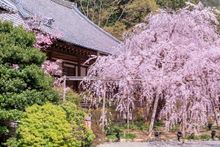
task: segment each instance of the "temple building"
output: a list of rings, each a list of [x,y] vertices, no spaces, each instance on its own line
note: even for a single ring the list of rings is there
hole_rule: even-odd
[[[87,72],[88,66],[83,64],[89,57],[91,55],[106,55],[110,54],[114,51],[113,47],[118,45],[120,41],[96,25],[80,12],[75,4],[67,1],[61,0],[0,0],[0,20],[11,21],[14,25],[18,26],[19,25],[28,26],[27,21],[30,18],[36,17],[41,19],[40,27],[41,31],[55,36],[58,34],[60,34],[58,38],[46,51],[49,60],[55,60],[60,59],[63,61],[62,66],[63,70],[63,74],[69,76],[85,76]],[[77,88],[77,83],[72,81],[67,81],[67,85],[75,89]]]

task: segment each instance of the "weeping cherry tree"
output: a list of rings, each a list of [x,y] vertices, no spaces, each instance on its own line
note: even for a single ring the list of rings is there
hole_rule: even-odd
[[[175,125],[180,124],[183,132],[196,132],[202,127],[207,124],[209,118],[214,118],[218,126],[217,113],[215,106],[219,104],[220,84],[220,37],[217,31],[218,22],[216,16],[211,8],[205,8],[201,3],[193,7],[187,7],[178,11],[169,11],[161,10],[155,14],[150,15],[146,19],[146,23],[142,23],[136,26],[130,33],[124,43],[117,47],[117,53],[107,56],[103,56],[97,57],[96,61],[89,70],[87,78],[82,83],[82,87],[88,91],[89,95],[88,99],[97,104],[103,102],[103,95],[106,94],[106,98],[117,106],[116,110],[120,112],[129,114],[135,107],[136,101],[148,103],[153,109],[151,115],[150,132],[152,132],[159,100],[165,100],[165,105],[160,112],[159,116],[166,122],[166,128],[169,129]],[[92,81],[91,78],[96,78],[97,80]]]

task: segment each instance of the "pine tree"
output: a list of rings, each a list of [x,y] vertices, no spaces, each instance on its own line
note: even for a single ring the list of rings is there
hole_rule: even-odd
[[[52,87],[52,79],[49,75],[45,74],[41,67],[42,63],[45,61],[46,55],[39,50],[32,47],[36,40],[33,33],[26,32],[22,27],[13,27],[13,25],[7,22],[0,22],[0,140],[2,141],[12,134],[10,129],[13,127],[13,122],[18,121],[20,116],[27,106],[30,106],[34,104],[38,104],[41,105],[49,101],[51,102],[55,102],[59,99]]]

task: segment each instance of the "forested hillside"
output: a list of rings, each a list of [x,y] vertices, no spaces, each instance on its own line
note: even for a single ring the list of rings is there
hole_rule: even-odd
[[[74,2],[76,3],[78,7],[81,11],[84,14],[95,23],[118,38],[123,40],[123,32],[127,31],[128,30],[136,24],[141,22],[144,21],[145,16],[151,12],[155,11],[159,8],[172,9],[177,10],[185,6],[185,2],[189,0],[70,0],[68,1]],[[220,0],[202,0],[204,3],[209,5],[214,6],[220,5]],[[192,3],[196,3],[200,0],[190,0]]]

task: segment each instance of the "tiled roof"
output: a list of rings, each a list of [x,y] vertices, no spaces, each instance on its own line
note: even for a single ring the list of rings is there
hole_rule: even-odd
[[[9,12],[10,13],[16,13],[17,12],[17,8],[15,7],[11,1],[5,0],[0,0],[0,8],[2,8]]]
[[[0,12],[0,20],[13,22],[15,26],[20,26],[18,25],[26,26],[26,25],[21,17],[18,13],[11,13],[13,14],[7,13],[3,13],[1,14]]]
[[[44,31],[53,35],[58,31],[62,34],[60,38],[65,41],[81,46],[91,49],[106,53],[113,53],[113,47],[118,45],[119,41],[111,35],[100,28],[91,21],[78,10],[74,3],[69,2],[61,0],[12,0],[19,11],[20,19],[16,18],[17,19],[9,19],[16,23],[22,23],[20,21],[21,17],[23,20],[29,16],[41,16],[47,19],[53,20],[51,27],[47,25],[42,25],[41,27],[42,31]],[[0,14],[0,18],[7,19],[13,15],[11,14]],[[3,0],[8,1],[10,0]],[[18,15],[18,13],[15,14]],[[1,8],[1,3],[0,6]]]

